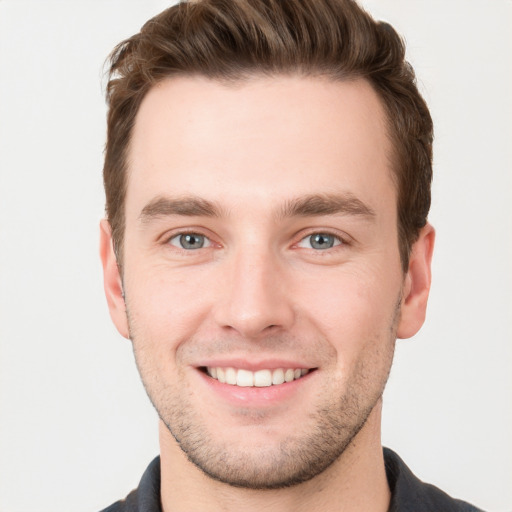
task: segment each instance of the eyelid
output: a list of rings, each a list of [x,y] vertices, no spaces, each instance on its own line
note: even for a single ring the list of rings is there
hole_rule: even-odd
[[[340,246],[347,246],[352,245],[353,241],[351,237],[345,233],[343,233],[332,229],[312,228],[304,232],[300,233],[298,241],[293,246],[298,247],[300,243],[312,236],[316,234],[326,235],[334,237],[339,243],[336,243],[330,250],[334,249]],[[321,252],[318,250],[313,248],[317,252]],[[324,249],[325,252],[329,249]]]
[[[194,232],[186,232],[179,233],[175,234],[167,239],[167,243],[178,249],[187,251],[197,250],[207,248],[212,246],[212,242],[211,242],[210,238],[203,234]],[[190,235],[203,238],[204,242],[203,246],[199,247],[196,249],[186,249],[180,246],[179,241],[175,244],[171,242],[176,239],[178,240],[184,235]]]
[[[219,246],[221,245],[215,242],[212,235],[203,228],[191,226],[180,228],[176,228],[168,231],[159,236],[158,239],[159,243],[165,246],[170,246],[174,249],[180,250],[189,253],[194,251],[185,249],[177,244],[171,244],[171,240],[172,240],[184,235],[194,235],[203,237],[208,243],[208,245],[203,246],[202,249],[211,247],[215,245]]]
[[[324,252],[335,248],[343,245],[343,241],[337,236],[329,233],[312,233],[302,238],[296,245],[301,248]],[[311,246],[311,238],[316,235],[323,235],[327,237],[332,237],[334,240],[332,247],[318,248]],[[303,243],[310,245],[308,246],[302,245]]]
[[[173,248],[187,252],[193,252],[193,250],[185,249],[177,244],[170,244],[171,240],[175,239],[183,235],[197,235],[203,237],[208,244],[202,247],[201,249],[209,248],[213,246],[221,247],[222,244],[215,242],[212,236],[205,233],[205,229],[193,227],[187,227],[185,228],[179,228],[167,232],[160,236],[160,240],[163,245],[172,245]],[[298,247],[300,243],[315,234],[321,234],[334,237],[337,241],[334,246],[328,249],[335,249],[340,246],[346,246],[353,245],[354,240],[347,234],[331,228],[324,229],[316,227],[304,230],[295,237],[297,241],[292,244],[293,247]],[[322,252],[317,249],[309,248],[317,252]],[[329,250],[324,248],[324,251]]]

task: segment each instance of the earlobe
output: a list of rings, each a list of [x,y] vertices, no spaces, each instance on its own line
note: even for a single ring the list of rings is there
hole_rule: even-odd
[[[401,308],[401,314],[397,332],[398,338],[408,338],[416,334],[424,323],[431,282],[431,263],[435,238],[435,230],[428,222],[422,229],[417,240],[413,245],[410,256],[407,274],[405,278],[403,290],[403,296]]]
[[[129,338],[129,331],[124,298],[123,293],[122,281],[113,246],[110,225],[105,218],[100,223],[100,256],[102,264],[104,281],[104,289],[111,318],[119,332],[124,338]]]

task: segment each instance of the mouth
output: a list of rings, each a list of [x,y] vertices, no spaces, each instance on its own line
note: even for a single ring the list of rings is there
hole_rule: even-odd
[[[315,370],[314,368],[285,368],[263,369],[252,371],[245,369],[239,369],[232,367],[202,367],[201,370],[213,379],[223,384],[227,384],[240,387],[266,387],[275,386],[301,379],[306,375]]]

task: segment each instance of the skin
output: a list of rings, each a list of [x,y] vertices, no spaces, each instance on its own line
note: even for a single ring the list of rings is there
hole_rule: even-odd
[[[429,272],[435,231],[427,224],[413,247],[407,274],[402,272],[398,247],[396,196],[390,165],[391,146],[387,135],[383,108],[371,87],[365,81],[333,82],[316,77],[254,77],[243,83],[227,85],[199,77],[172,78],[154,87],[143,101],[136,120],[130,148],[122,277],[116,263],[107,220],[101,223],[101,249],[107,299],[113,321],[122,335],[131,339],[143,383],[160,416],[163,510],[313,510],[352,510],[387,511],[390,495],[385,475],[380,438],[381,396],[390,370],[396,338],[413,336],[423,324],[431,277]],[[255,369],[289,366],[311,369],[309,374],[286,388],[240,388],[217,383],[203,372],[204,365]],[[182,234],[195,234],[203,247],[182,248]],[[320,248],[311,244],[313,234],[325,234],[332,247]]]

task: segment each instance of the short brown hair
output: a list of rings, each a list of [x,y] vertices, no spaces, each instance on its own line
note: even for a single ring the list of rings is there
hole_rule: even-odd
[[[177,4],[148,21],[137,34],[119,44],[111,54],[107,98],[109,107],[104,172],[107,217],[110,223],[118,261],[122,259],[128,150],[132,131],[140,104],[150,88],[163,79],[177,75],[201,75],[215,80],[232,81],[244,80],[253,75],[293,74],[324,77],[334,80],[365,79],[372,85],[384,105],[393,149],[392,162],[398,197],[397,206],[400,256],[403,268],[407,269],[411,247],[426,222],[430,204],[430,191],[432,176],[432,155],[433,125],[427,106],[417,89],[413,69],[405,59],[405,45],[390,24],[375,21],[352,0],[199,0]]]

